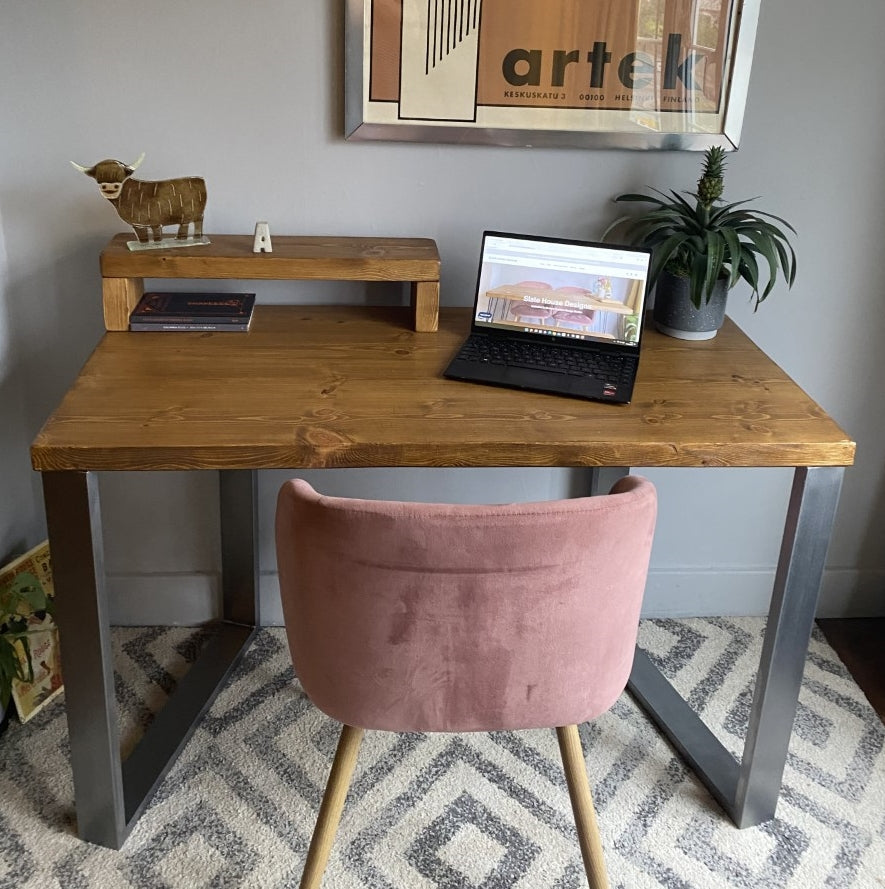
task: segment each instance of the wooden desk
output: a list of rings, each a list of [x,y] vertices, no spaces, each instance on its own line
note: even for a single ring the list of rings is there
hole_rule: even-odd
[[[743,762],[737,763],[639,651],[630,688],[740,826],[758,823],[774,815],[843,467],[853,463],[854,442],[729,320],[715,340],[688,344],[647,331],[633,404],[616,406],[444,380],[440,374],[470,325],[467,310],[442,310],[439,333],[415,332],[408,310],[322,307],[258,307],[250,333],[107,333],[31,447],[33,467],[42,472],[62,637],[78,641],[62,647],[80,836],[91,841],[118,848],[250,639],[258,620],[254,470],[266,468],[415,466],[711,467],[794,466],[794,481]],[[120,767],[102,560],[101,521],[95,471],[219,469],[223,560],[224,629],[214,647],[196,664],[129,760]]]

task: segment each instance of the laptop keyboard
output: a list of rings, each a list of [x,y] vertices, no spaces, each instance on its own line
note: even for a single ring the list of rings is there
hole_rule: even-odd
[[[630,356],[596,353],[561,345],[549,346],[541,343],[485,337],[469,337],[457,357],[470,362],[496,364],[592,378],[616,385],[631,383],[635,374],[637,358]]]

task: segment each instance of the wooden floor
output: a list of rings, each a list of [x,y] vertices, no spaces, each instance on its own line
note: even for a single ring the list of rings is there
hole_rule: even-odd
[[[885,723],[885,617],[881,618],[819,619],[817,623],[830,644],[848,668],[881,718]]]

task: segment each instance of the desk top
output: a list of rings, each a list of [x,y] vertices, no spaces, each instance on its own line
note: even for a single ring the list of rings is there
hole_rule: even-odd
[[[36,470],[146,470],[404,466],[844,466],[853,463],[855,445],[827,414],[729,320],[714,340],[686,343],[647,329],[633,403],[622,406],[446,380],[440,375],[469,328],[468,309],[442,309],[438,333],[414,332],[408,310],[349,307],[258,306],[249,333],[107,332],[66,396],[35,439],[30,453]]]

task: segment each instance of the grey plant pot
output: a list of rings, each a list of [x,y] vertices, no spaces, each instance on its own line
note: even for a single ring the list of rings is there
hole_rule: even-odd
[[[715,337],[724,320],[728,292],[726,279],[718,280],[710,299],[698,310],[691,301],[689,279],[663,272],[657,281],[653,311],[653,321],[659,331],[669,336],[687,340],[706,340]]]

